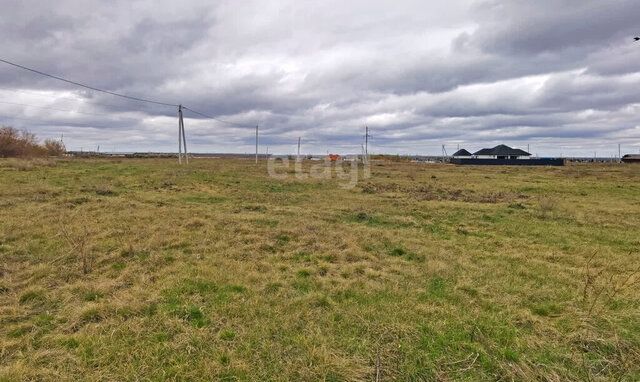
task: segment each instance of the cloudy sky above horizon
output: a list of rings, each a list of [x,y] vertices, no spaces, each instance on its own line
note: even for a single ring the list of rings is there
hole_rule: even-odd
[[[260,125],[261,152],[293,153],[300,135],[305,153],[359,153],[367,124],[371,129],[371,152],[399,154],[439,154],[444,143],[450,154],[458,145],[472,151],[502,143],[542,155],[615,156],[621,143],[623,153],[640,153],[640,43],[632,40],[640,34],[638,2],[622,0],[557,0],[341,1],[274,0],[270,1],[99,1],[61,0],[54,2],[4,0],[0,24],[3,40],[0,58],[109,91],[183,105],[238,125],[230,125],[185,111],[185,125],[190,152],[253,152],[255,124]],[[77,87],[0,63],[0,124],[30,130],[43,139],[63,136],[68,149],[132,151],[177,151],[177,108],[131,101]]]

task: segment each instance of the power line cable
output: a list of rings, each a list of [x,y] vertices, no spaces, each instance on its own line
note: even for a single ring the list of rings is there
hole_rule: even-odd
[[[38,119],[33,119],[16,117],[3,115],[0,115],[0,120],[4,119],[5,120],[16,120],[32,122],[38,122],[51,125],[55,125],[58,127],[77,127],[100,128],[108,128],[106,129],[114,128],[114,126],[96,125],[91,123],[69,122],[54,121]]]
[[[72,127],[91,127],[104,128],[108,128],[108,126],[91,125],[87,124],[83,124],[76,122],[66,122],[54,121],[38,119],[23,118],[3,115],[0,115],[0,119],[11,120],[16,120],[32,122],[38,122],[51,125],[55,125],[59,127],[65,126]]]
[[[0,58],[0,62],[25,70],[68,83],[96,91],[132,100],[173,107],[178,107],[181,105],[167,103],[143,98],[135,97],[113,92],[87,85],[50,74],[15,63]],[[195,111],[195,110],[182,106],[183,108],[201,116],[215,120],[223,123],[240,127],[251,127],[249,126],[227,121]]]
[[[57,111],[65,112],[69,112],[88,115],[107,117],[111,117],[110,115],[97,113],[85,112],[78,111],[65,109],[54,108],[50,107],[33,105],[27,104],[8,102],[4,101],[0,101],[0,104],[14,105],[19,106],[30,107],[50,110]]]
[[[251,126],[232,122],[228,121],[202,113],[199,112],[184,106],[181,107],[185,110],[191,111],[191,112],[206,118],[215,120],[222,123],[239,127],[252,128],[255,126]]]
[[[131,110],[131,108],[127,106],[122,105],[118,105],[96,102],[92,100],[85,98],[79,98],[65,97],[47,94],[44,94],[33,91],[22,90],[14,89],[0,86],[0,89],[17,93],[29,94],[41,97],[51,98],[57,100],[68,100],[83,103],[88,103],[92,105],[96,105],[117,108],[128,110]]]
[[[135,97],[113,92],[98,88],[94,87],[70,80],[46,73],[42,72],[38,70],[26,67],[0,58],[0,62],[32,72],[48,77],[72,84],[92,90],[128,99],[133,100],[155,104],[174,107],[178,107],[179,105]]]

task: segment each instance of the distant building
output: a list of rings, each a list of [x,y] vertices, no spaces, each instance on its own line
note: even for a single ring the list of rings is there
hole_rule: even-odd
[[[451,156],[454,158],[471,158],[474,156],[470,152],[464,149],[460,149]]]
[[[492,148],[488,148],[482,149],[473,154],[474,157],[478,159],[530,159],[531,154],[523,150],[519,149],[515,149],[505,145],[499,145]]]
[[[625,163],[640,163],[640,154],[627,154],[622,157],[622,161]]]
[[[473,154],[463,149],[454,153],[450,162],[459,165],[508,165],[545,166],[564,166],[564,159],[542,158],[530,158],[531,154],[523,150],[514,148],[504,145],[499,145],[492,148],[485,148],[478,151]]]

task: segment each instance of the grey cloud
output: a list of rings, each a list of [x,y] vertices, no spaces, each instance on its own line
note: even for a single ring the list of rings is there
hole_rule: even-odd
[[[439,152],[439,145],[470,142],[480,146],[503,142],[545,144],[540,153],[561,151],[564,145],[586,153],[603,142],[614,138],[631,150],[640,146],[636,106],[640,97],[639,46],[632,43],[640,8],[626,0],[604,2],[592,0],[538,1],[513,0],[429,2],[340,1],[314,2],[285,0],[234,2],[187,1],[182,3],[134,1],[104,2],[65,0],[44,7],[40,1],[10,1],[3,2],[4,15],[0,17],[0,33],[7,37],[0,57],[112,91],[186,105],[201,112],[248,126],[240,129],[186,112],[187,134],[196,150],[245,152],[252,149],[252,126],[260,123],[264,143],[273,151],[291,152],[298,135],[316,152],[359,149],[366,122],[373,128],[373,147],[387,152]],[[0,105],[0,123],[30,129],[43,138],[65,133],[71,148],[101,141],[121,149],[161,151],[174,149],[175,108],[133,102],[71,86],[0,64],[0,87],[14,90],[0,90],[0,101],[19,102],[107,115],[93,116]],[[25,93],[47,90],[46,95]],[[124,133],[136,139],[118,138]]]
[[[595,0],[567,0],[563,1],[545,0],[533,2],[524,0],[494,1],[483,3],[476,8],[486,24],[473,34],[472,39],[477,40],[483,50],[493,53],[506,53],[528,57],[546,54],[570,53],[576,51],[598,50],[609,45],[629,38],[634,32],[640,12],[635,10],[637,4],[627,0],[613,0],[604,2]]]

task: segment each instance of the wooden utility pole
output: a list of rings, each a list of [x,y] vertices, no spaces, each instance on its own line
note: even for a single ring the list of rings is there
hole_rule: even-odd
[[[255,143],[256,147],[255,156],[255,162],[257,165],[258,161],[258,125],[256,125],[256,139]]]
[[[297,160],[300,160],[300,149],[301,139],[300,136],[298,140],[297,153]]]
[[[618,144],[618,161],[621,162],[621,146],[622,145]]]
[[[178,160],[179,158],[179,164],[182,164],[182,148],[184,145],[184,153],[185,161],[188,166],[189,162],[186,143],[186,139],[184,129],[184,123],[183,118],[182,105],[179,105],[178,113],[179,119],[179,133],[178,137],[179,151]]]

